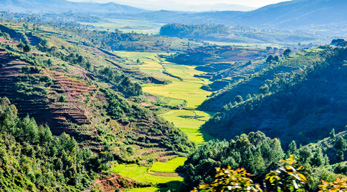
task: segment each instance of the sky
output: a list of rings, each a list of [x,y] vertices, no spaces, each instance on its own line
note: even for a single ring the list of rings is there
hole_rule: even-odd
[[[287,0],[71,0],[69,1],[86,2],[93,2],[104,3],[111,2],[123,4],[145,9],[156,10],[164,9],[167,10],[193,11],[197,11],[216,10],[230,10],[230,9],[246,11],[261,7],[266,5],[278,3],[278,2],[289,1]],[[241,6],[235,6],[237,5],[243,5]]]

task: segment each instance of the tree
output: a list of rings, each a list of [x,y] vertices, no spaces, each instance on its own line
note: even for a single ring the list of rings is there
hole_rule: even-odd
[[[26,45],[22,42],[21,42],[16,46],[20,49],[23,49],[25,46]]]
[[[337,154],[336,155],[338,159],[342,161],[343,159],[344,161],[344,151],[346,151],[347,144],[345,139],[343,137],[339,136],[338,136],[336,141],[334,147],[337,151]]]
[[[66,97],[64,95],[60,95],[59,99],[57,100],[60,102],[65,102],[66,101]]]
[[[217,173],[214,180],[211,184],[202,184],[199,186],[199,190],[214,192],[226,191],[239,192],[237,191],[248,192],[260,192],[262,191],[259,185],[260,184],[254,184],[252,180],[248,178],[249,174],[243,169],[231,170],[231,166],[226,169],[215,168]],[[196,189],[191,192],[197,192],[198,190]]]
[[[337,178],[336,181],[332,182],[326,182],[323,180],[322,179],[322,183],[323,184],[319,185],[319,190],[320,188],[319,192],[328,191],[346,191],[347,189],[347,177],[343,178],[344,179]]]
[[[333,128],[329,134],[330,139],[335,140],[336,138],[335,130]]]
[[[31,47],[27,44],[26,44],[23,49],[24,52],[30,52],[31,51]]]
[[[91,66],[91,62],[90,64],[89,60],[86,64],[86,66],[87,70],[90,70]]]
[[[309,161],[311,156],[312,156],[312,152],[310,148],[306,146],[302,147],[299,150],[299,157],[301,161],[301,162],[306,163]]]
[[[319,147],[317,151],[314,154],[312,159],[311,160],[311,165],[313,165],[317,167],[319,167],[325,164],[325,158],[323,156],[322,149]]]
[[[266,83],[265,85],[259,88],[259,92],[262,94],[265,94],[269,92],[269,87]]]
[[[295,141],[294,140],[289,144],[287,152],[288,155],[292,155],[296,153],[297,149],[297,146]]]
[[[267,63],[271,63],[274,59],[275,58],[271,55],[267,57],[266,61]]]
[[[235,102],[239,103],[243,101],[243,99],[241,95],[237,95],[234,100]]]
[[[279,62],[279,58],[280,60],[279,56],[275,56],[274,59],[276,62]]]
[[[297,168],[296,162],[294,156],[295,155],[291,155],[289,159],[285,160],[281,160],[279,164],[278,162],[279,168],[275,171],[269,172],[266,176],[266,180],[268,180],[275,189],[277,191],[302,191],[304,190],[304,186],[307,181],[306,177],[302,174],[298,172],[304,168],[301,166]]]
[[[47,64],[49,66],[53,65],[52,64],[52,60],[50,59],[48,59]]]
[[[345,139],[341,136],[339,136],[338,135],[337,140],[334,146],[335,149],[343,151],[346,151],[347,144]]]
[[[283,52],[283,56],[287,58],[290,54],[292,52],[291,49],[287,48],[289,49],[287,49]]]

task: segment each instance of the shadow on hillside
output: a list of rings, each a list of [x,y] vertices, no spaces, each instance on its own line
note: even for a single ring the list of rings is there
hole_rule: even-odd
[[[161,184],[158,184],[157,187],[159,188],[161,188],[156,191],[157,192],[165,192],[169,191],[169,190],[173,192],[174,191],[178,192],[182,190],[183,186],[183,182],[177,181],[172,181],[170,182],[165,183]]]

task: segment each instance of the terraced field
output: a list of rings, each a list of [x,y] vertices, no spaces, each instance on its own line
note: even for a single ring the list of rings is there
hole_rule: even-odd
[[[205,79],[194,77],[194,75],[198,75],[203,72],[194,69],[196,67],[190,66],[180,65],[168,62],[158,56],[158,53],[150,53],[128,52],[117,51],[116,54],[121,57],[126,58],[129,62],[129,66],[138,69],[147,74],[163,81],[170,81],[170,83],[161,85],[152,83],[143,85],[143,91],[148,94],[153,95],[151,99],[160,99],[170,106],[174,103],[182,103],[179,101],[185,101],[185,106],[181,109],[167,111],[160,115],[164,118],[186,133],[190,140],[198,144],[200,144],[211,139],[211,136],[200,131],[200,126],[208,120],[212,114],[204,111],[200,111],[195,109],[212,93],[201,89],[201,86],[212,83]],[[166,162],[155,162],[152,167],[143,167],[136,165],[120,165],[114,168],[113,171],[125,177],[131,178],[143,182],[148,182],[157,185],[157,187],[141,188],[128,190],[133,192],[167,191],[169,189],[180,189],[183,179],[175,171],[178,166],[183,165],[186,159],[183,157],[179,157]]]
[[[197,143],[201,143],[211,138],[209,136],[204,136],[199,129],[202,124],[210,118],[210,114],[202,111],[197,111],[196,108],[212,93],[201,89],[201,86],[212,83],[206,79],[194,77],[194,75],[198,75],[202,73],[201,71],[197,71],[194,66],[177,65],[177,64],[167,62],[163,59],[158,57],[158,53],[121,52],[117,50],[116,54],[122,57],[125,57],[129,60],[134,62],[139,60],[141,64],[133,65],[134,68],[137,68],[141,71],[149,75],[162,80],[169,80],[171,83],[165,85],[151,84],[147,84],[143,85],[143,91],[154,95],[186,101],[185,109],[179,110],[169,111],[161,115],[163,117],[186,133],[191,140]],[[197,118],[195,113],[201,117]]]
[[[151,168],[146,167],[142,167],[135,164],[125,165],[126,164],[119,165],[113,169],[114,172],[126,177],[134,179],[134,180],[146,183],[156,184],[158,187],[136,188],[128,190],[128,192],[148,192],[165,191],[174,189],[180,191],[182,184],[183,178],[176,173],[175,174],[175,169],[179,166],[184,164],[186,158],[180,157],[169,161],[165,163],[159,162],[154,163]]]

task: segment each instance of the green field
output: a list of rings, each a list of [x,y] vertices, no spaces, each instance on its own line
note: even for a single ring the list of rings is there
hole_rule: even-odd
[[[116,51],[114,53],[121,57],[126,58],[135,65],[130,66],[143,72],[147,74],[160,80],[166,80],[171,81],[176,79],[162,73],[164,69],[163,70],[163,66],[159,63],[163,62],[158,58],[158,53],[138,52],[137,52]],[[136,63],[138,59],[139,59],[141,63],[139,64]]]
[[[93,23],[84,22],[80,22],[80,24],[85,25],[89,25],[93,26],[98,30],[105,30],[109,29],[109,31],[113,31],[116,29],[118,29],[124,32],[135,32],[149,34],[155,34],[159,33],[159,31],[162,25],[165,25],[160,23],[156,23],[146,20],[135,20],[115,19],[108,19],[106,20],[101,22]]]
[[[147,167],[143,167],[136,164],[122,164],[115,167],[113,169],[114,172],[120,174],[121,176],[133,179],[139,182],[149,183],[153,185],[153,187],[139,188],[130,189],[125,191],[134,192],[146,192],[165,191],[175,189],[179,191],[181,189],[182,185],[183,178],[179,176],[175,173],[175,169],[179,166],[184,164],[186,158],[182,157],[178,157],[165,163],[159,162],[154,163],[151,168]],[[156,187],[156,184],[160,184],[164,186],[160,188]]]
[[[150,170],[150,171],[155,172],[173,173],[175,173],[176,168],[181,165],[184,165],[184,163],[186,160],[186,158],[184,157],[179,157],[174,159],[173,159],[165,163],[161,162],[155,162]]]
[[[194,69],[194,67],[181,65],[171,64],[166,64],[165,66],[168,72],[180,77],[184,80],[182,81],[176,78],[172,78],[166,75],[169,78],[171,78],[172,83],[165,85],[148,84],[143,86],[144,91],[155,95],[159,95],[172,98],[181,99],[187,101],[186,109],[195,109],[212,93],[201,89],[201,86],[211,83],[208,80],[194,77],[195,74],[199,74],[203,73]]]
[[[158,57],[158,53],[132,52],[117,51],[115,53],[121,57],[125,58],[133,64],[128,65],[160,80],[167,80],[172,82],[166,85],[148,84],[143,85],[143,91],[147,94],[155,96],[157,100],[169,106],[180,104],[185,101],[186,103],[185,109],[179,110],[171,110],[160,115],[164,118],[186,133],[190,140],[198,144],[214,139],[208,134],[201,132],[200,127],[214,114],[196,110],[196,108],[212,93],[201,89],[202,86],[212,83],[206,79],[198,78],[193,76],[203,73],[201,71],[197,71],[194,66],[179,65],[167,62]],[[186,158],[176,158],[165,163],[159,162],[155,162],[151,168],[138,166],[134,164],[130,165],[120,165],[114,168],[113,171],[125,177],[131,178],[137,181],[146,182],[153,184],[167,184],[164,188],[158,188],[154,187],[133,189],[127,190],[131,192],[143,192],[166,191],[170,189],[180,189],[182,184],[183,178],[178,176],[175,172],[177,167],[184,164]],[[171,77],[163,73],[163,70],[175,76],[182,78],[182,81],[178,78]],[[135,62],[140,59],[140,63]]]
[[[134,52],[116,51],[115,53],[121,57],[126,58],[134,63],[138,60],[140,60],[141,64],[131,65],[131,67],[136,68],[145,73],[158,79],[171,81],[172,82],[166,85],[148,84],[143,85],[143,91],[158,97],[161,101],[166,102],[166,105],[171,106],[182,104],[182,101],[186,101],[185,109],[194,110],[200,116],[204,117],[197,120],[198,119],[190,119],[179,117],[182,116],[192,116],[195,114],[191,111],[184,110],[176,111],[170,111],[162,115],[166,119],[174,124],[185,132],[191,140],[197,143],[201,143],[207,140],[211,139],[211,137],[200,132],[200,126],[210,118],[210,114],[195,110],[210,94],[212,93],[201,89],[201,86],[212,83],[206,79],[194,77],[194,75],[198,75],[202,73],[201,71],[197,71],[194,66],[177,65],[177,64],[167,62],[163,59],[158,57],[158,53]],[[182,82],[180,79],[171,77],[163,73],[164,69],[169,73],[184,79]]]
[[[190,110],[172,110],[162,115],[160,115],[170,122],[173,122],[175,126],[179,128],[184,132],[187,134],[188,138],[194,142],[199,144],[209,140],[213,139],[211,136],[206,133],[202,133],[200,129],[201,124],[202,125],[210,118],[211,114],[202,111]],[[194,112],[195,112],[197,116],[201,116],[203,117],[196,119],[194,119],[186,118],[189,117],[193,118],[195,116]]]

